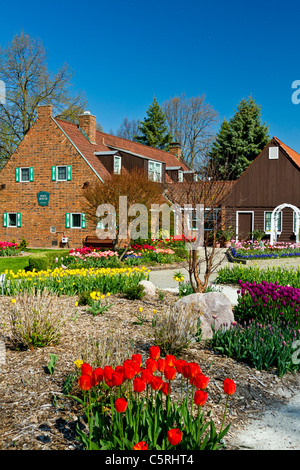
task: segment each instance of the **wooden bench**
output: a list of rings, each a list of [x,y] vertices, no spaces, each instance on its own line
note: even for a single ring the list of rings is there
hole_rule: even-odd
[[[110,239],[99,239],[98,237],[94,236],[87,236],[83,242],[83,245],[89,247],[102,248],[113,249],[114,247],[114,241]]]

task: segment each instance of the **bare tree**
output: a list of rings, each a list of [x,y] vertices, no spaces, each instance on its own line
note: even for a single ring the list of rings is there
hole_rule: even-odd
[[[41,40],[30,38],[28,34],[22,33],[15,35],[11,43],[5,48],[0,48],[0,79],[4,82],[6,89],[5,101],[0,104],[0,158],[5,161],[24,137],[37,117],[37,107],[42,104],[52,104],[55,113],[74,121],[87,105],[81,93],[73,95],[70,90],[72,73],[67,65],[63,65],[56,74],[51,75],[47,67],[47,56]]]
[[[132,141],[136,140],[134,138],[134,137],[139,134],[139,120],[129,120],[128,117],[125,117],[122,122],[116,133],[117,136]]]
[[[210,146],[214,136],[213,127],[216,123],[218,119],[217,113],[212,106],[206,103],[204,95],[188,98],[183,94],[180,96],[176,96],[162,103],[162,107],[167,119],[170,132],[173,136],[175,141],[181,143],[182,158],[191,168],[195,169],[205,157]]]
[[[216,245],[218,241],[222,241],[224,230],[228,227],[229,221],[222,203],[223,199],[228,195],[234,182],[230,181],[219,181],[218,176],[218,170],[204,164],[202,172],[198,181],[189,181],[178,183],[166,183],[165,194],[169,201],[183,208],[186,205],[190,205],[194,210],[190,212],[190,231],[187,235],[187,249],[188,253],[187,260],[188,266],[189,280],[194,292],[205,292],[211,276],[217,269],[225,258],[225,251],[216,250]],[[202,205],[204,222],[202,226],[204,226],[203,246],[195,250],[195,244],[188,241],[201,235],[195,230],[199,228],[194,217],[198,216],[195,210],[197,203]]]

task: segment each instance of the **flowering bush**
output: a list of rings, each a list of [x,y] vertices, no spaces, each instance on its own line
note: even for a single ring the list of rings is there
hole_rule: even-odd
[[[18,244],[10,242],[0,242],[0,256],[16,256],[19,252],[19,248]]]
[[[218,433],[212,419],[204,415],[202,409],[208,398],[207,390],[209,379],[202,373],[199,364],[178,359],[172,355],[160,356],[160,348],[153,346],[149,348],[149,356],[143,366],[141,354],[134,354],[117,367],[107,366],[94,368],[87,363],[76,361],[80,375],[77,381],[83,397],[72,397],[81,403],[88,422],[87,433],[77,423],[77,432],[80,440],[86,449],[95,450],[142,450],[195,449],[215,450],[222,446],[221,441],[228,431],[230,426],[224,427],[227,406],[229,398],[235,391],[235,383],[227,377],[224,381],[224,392],[227,396],[222,424]],[[176,402],[170,397],[173,380],[179,380],[181,384],[181,398]],[[186,396],[183,397],[183,384],[186,384]]]
[[[300,243],[277,242],[273,245],[270,245],[270,241],[263,240],[259,242],[257,241],[247,241],[243,242],[239,241],[232,241],[232,244],[230,248],[232,254],[235,258],[248,259],[263,259],[276,258],[291,257],[300,256]]]

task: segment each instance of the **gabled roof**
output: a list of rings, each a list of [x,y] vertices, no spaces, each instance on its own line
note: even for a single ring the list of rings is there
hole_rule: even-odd
[[[54,119],[67,136],[87,161],[101,179],[108,177],[109,173],[95,153],[100,152],[109,153],[113,150],[118,150],[127,152],[150,159],[163,162],[168,166],[178,166],[179,161],[182,168],[186,170],[191,170],[182,160],[178,160],[175,155],[165,151],[147,146],[139,143],[130,141],[126,139],[108,134],[96,130],[96,144],[92,144],[85,135],[79,128],[77,124],[58,118]]]
[[[300,154],[295,151],[288,146],[282,142],[276,137],[273,137],[273,138],[282,148],[294,162],[300,169]]]
[[[168,199],[174,203],[184,206],[184,204],[203,204],[207,207],[212,204],[214,208],[221,205],[224,199],[230,192],[236,181],[198,181],[194,182],[173,183],[172,185],[168,185],[165,194]]]

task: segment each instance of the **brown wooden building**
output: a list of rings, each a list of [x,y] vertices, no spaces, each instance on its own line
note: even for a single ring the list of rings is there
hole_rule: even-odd
[[[251,233],[255,230],[261,230],[266,237],[270,237],[272,211],[281,204],[289,204],[300,208],[300,155],[274,136],[269,143],[234,184],[230,192],[223,202],[225,208],[227,225],[231,225],[235,231],[237,240],[251,239]],[[295,241],[295,214],[293,210],[287,207],[281,211],[278,220],[278,241],[291,242]]]

